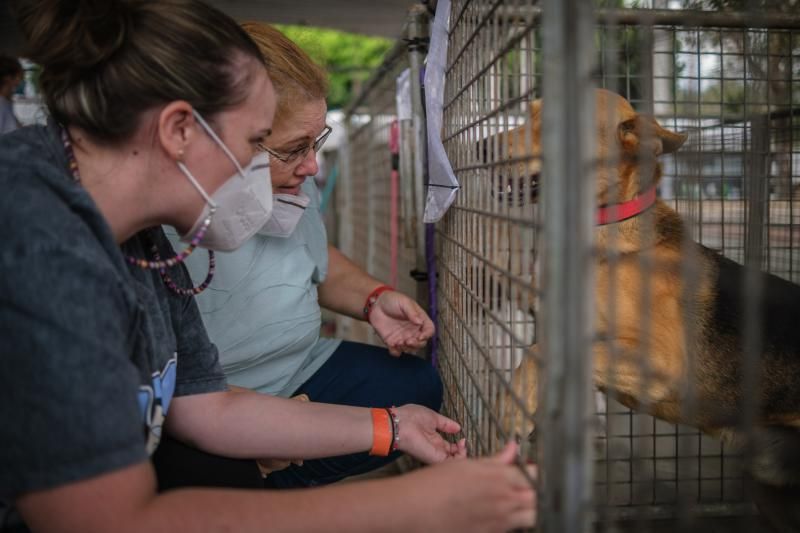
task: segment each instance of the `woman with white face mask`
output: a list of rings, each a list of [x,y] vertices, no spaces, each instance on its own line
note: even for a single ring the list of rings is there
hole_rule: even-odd
[[[319,457],[372,450],[381,454],[396,441],[387,411],[309,403],[229,391],[213,345],[208,339],[192,295],[196,292],[182,263],[196,246],[232,251],[266,223],[272,205],[265,159],[257,147],[270,135],[276,99],[259,50],[231,18],[196,0],[142,1],[110,0],[23,0],[15,6],[19,23],[29,42],[28,57],[42,65],[41,86],[52,118],[48,126],[23,128],[0,137],[0,222],[6,230],[0,260],[0,384],[5,395],[0,412],[0,523],[16,530],[83,532],[264,530],[329,531],[379,531],[403,495],[412,511],[390,523],[395,530],[440,530],[438,521],[486,497],[471,490],[455,499],[445,487],[480,485],[491,479],[508,479],[512,457],[439,466],[396,483],[281,494],[266,491],[188,490],[159,493],[150,457],[164,433],[204,451],[237,458],[302,456]],[[439,433],[459,430],[455,423],[421,406],[402,408],[400,448],[429,463],[460,455]],[[501,480],[499,494],[529,519],[533,497]],[[185,239],[176,255],[159,227],[171,224]],[[413,497],[420,487],[438,487],[439,499]],[[260,483],[255,461],[240,461]],[[499,506],[490,516],[506,516]]]
[[[270,156],[274,212],[266,225],[237,252],[218,255],[215,281],[197,300],[210,337],[220,350],[220,360],[230,383],[250,390],[287,397],[301,396],[315,402],[377,407],[415,403],[439,410],[442,399],[442,384],[438,374],[427,360],[408,354],[424,346],[435,330],[430,318],[415,301],[398,291],[390,290],[329,244],[319,208],[319,192],[312,178],[319,170],[315,156],[332,131],[326,121],[327,75],[294,43],[273,27],[258,22],[243,25],[269,59],[267,70],[279,95],[272,135],[259,147]],[[329,483],[385,465],[399,455],[395,452],[388,457],[374,457],[366,453],[308,461],[272,473],[265,479],[268,487],[287,488]],[[387,348],[320,337],[321,306],[361,320],[367,320],[386,344]],[[197,283],[205,276],[205,264],[196,258],[187,265]]]

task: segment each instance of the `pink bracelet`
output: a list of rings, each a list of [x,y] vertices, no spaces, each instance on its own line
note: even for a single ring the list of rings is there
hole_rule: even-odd
[[[389,414],[392,425],[392,433],[393,437],[391,447],[391,451],[396,451],[399,446],[400,435],[399,430],[399,418],[397,415],[395,406],[386,409]]]

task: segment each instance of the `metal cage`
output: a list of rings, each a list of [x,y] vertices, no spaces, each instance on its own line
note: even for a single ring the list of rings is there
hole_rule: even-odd
[[[592,87],[604,87],[624,96],[638,112],[653,116],[664,128],[689,134],[680,150],[660,158],[664,174],[658,186],[658,198],[680,214],[687,230],[685,237],[748,267],[799,283],[800,106],[800,20],[797,2],[715,2],[711,1],[591,2],[572,0],[453,0],[450,12],[442,140],[461,188],[445,218],[435,226],[435,279],[438,338],[435,355],[445,386],[445,413],[460,421],[472,454],[491,454],[513,436],[503,421],[516,416],[536,421],[537,447],[523,443],[523,454],[540,462],[541,527],[551,532],[602,529],[672,530],[689,526],[754,531],[763,525],[754,509],[750,480],[743,470],[753,457],[691,427],[672,425],[593,392],[591,347],[596,338],[594,262],[600,257],[614,268],[622,253],[611,246],[597,248],[594,233],[595,198],[591,176],[601,163],[595,158]],[[387,164],[376,144],[392,119],[393,86],[399,66],[381,73],[351,110],[349,159],[351,183],[348,217],[354,228],[349,251],[369,264],[386,251],[378,246],[387,239],[378,219],[385,213],[385,184],[356,184]],[[426,271],[419,187],[426,177],[418,167],[423,139],[414,133],[399,151],[410,163],[401,185],[403,237],[410,266]],[[543,384],[535,417],[511,382],[525,358],[536,358]],[[530,104],[544,95],[540,157],[508,148],[513,130],[519,142],[531,142]],[[743,328],[747,346],[754,352],[760,335],[753,310]],[[761,288],[748,276],[741,278],[746,302],[757,302]],[[680,266],[689,286],[699,273],[691,256]],[[542,184],[529,175],[532,161],[542,165]],[[744,411],[742,424],[753,423],[755,406]],[[657,266],[642,260],[644,277]],[[644,287],[642,300],[654,299],[652,288]],[[745,375],[743,387],[751,391],[755,381]],[[696,335],[696,325],[686,323],[687,336]],[[646,328],[651,318],[647,311],[640,319]]]
[[[339,156],[342,166],[341,184],[337,189],[338,221],[338,237],[341,250],[373,275],[390,283],[407,294],[414,295],[424,306],[427,299],[427,282],[425,271],[424,227],[419,222],[424,201],[423,178],[424,137],[422,133],[424,120],[420,97],[420,71],[424,58],[427,33],[427,11],[422,5],[412,7],[404,24],[403,32],[407,37],[396,44],[379,69],[366,83],[364,89],[345,111],[347,141]],[[381,342],[365,324],[348,318],[339,318],[337,328],[351,339],[376,343]],[[397,86],[401,81],[409,85],[405,95],[414,100],[401,104],[408,108],[410,114],[398,117]]]

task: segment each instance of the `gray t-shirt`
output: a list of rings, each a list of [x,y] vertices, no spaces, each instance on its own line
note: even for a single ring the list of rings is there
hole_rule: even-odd
[[[19,122],[13,112],[12,102],[3,96],[0,96],[0,135],[13,131],[19,128],[20,126]]]
[[[164,286],[157,272],[126,264],[123,253],[149,259],[150,240],[157,245],[163,258],[173,253],[160,227],[137,235],[121,247],[116,244],[107,224],[86,191],[71,179],[57,127],[27,127],[0,138],[0,224],[4,229],[0,256],[0,386],[5,400],[0,403],[0,519],[3,499],[7,505],[22,494],[88,478],[144,461],[157,445],[163,419],[172,397],[227,389],[215,346],[208,339],[194,299],[175,296]],[[182,266],[169,272],[179,285],[189,286],[189,275]]]

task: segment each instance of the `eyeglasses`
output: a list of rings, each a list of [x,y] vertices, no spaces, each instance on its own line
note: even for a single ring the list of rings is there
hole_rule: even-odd
[[[260,143],[256,144],[259,150],[269,153],[273,157],[287,164],[294,162],[305,157],[312,148],[317,153],[326,141],[332,130],[331,126],[326,125],[319,137],[317,137],[313,143],[287,153],[281,153],[271,149]]]

